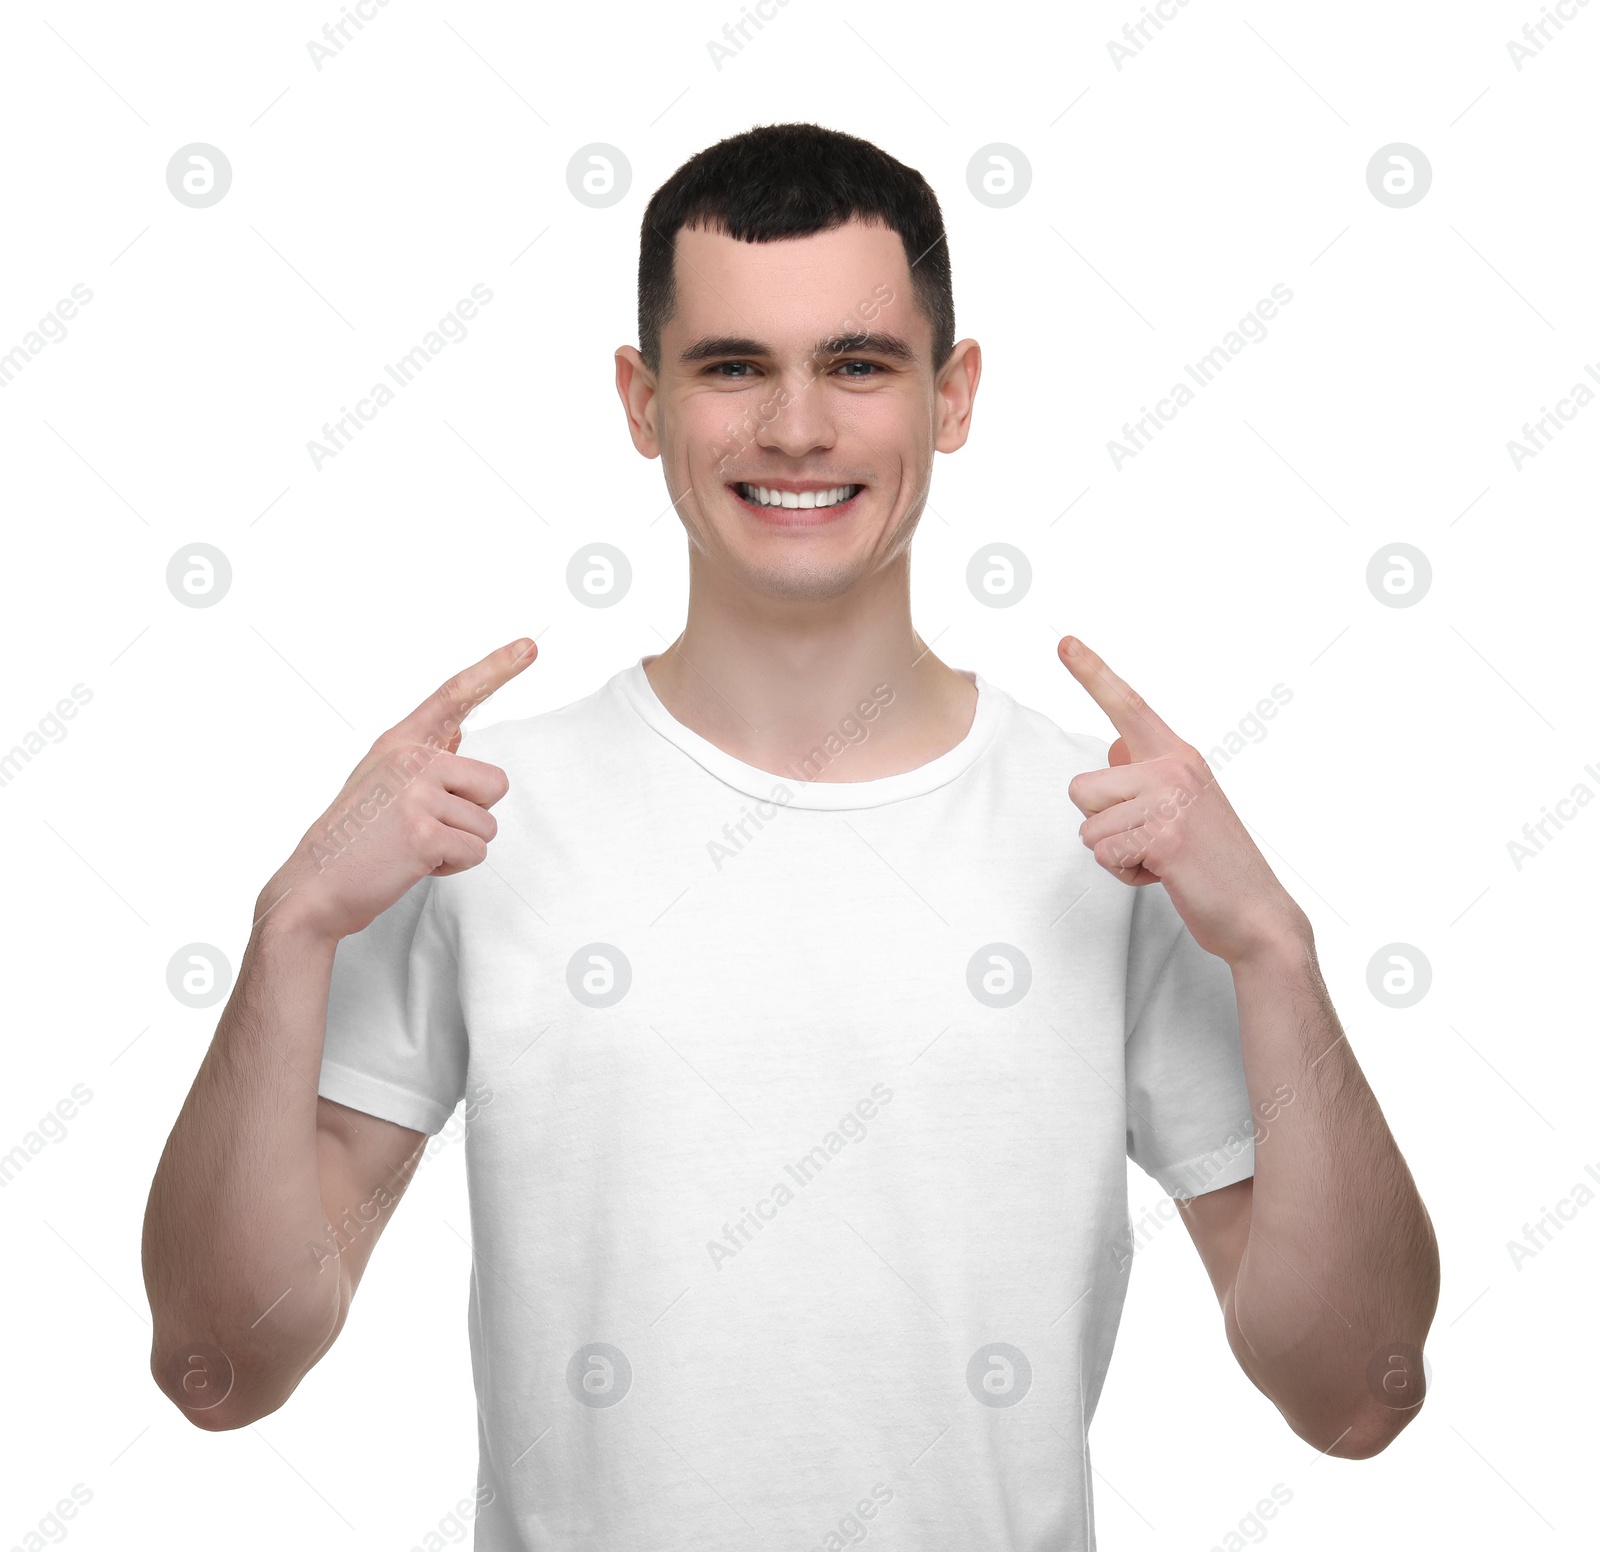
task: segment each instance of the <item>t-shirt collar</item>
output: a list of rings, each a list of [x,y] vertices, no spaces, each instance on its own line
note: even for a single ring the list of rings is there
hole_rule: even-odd
[[[647,658],[643,657],[619,674],[616,681],[625,698],[646,724],[712,775],[741,793],[793,808],[836,810],[862,809],[924,795],[954,780],[974,763],[991,742],[1000,720],[1002,694],[975,671],[962,670],[978,689],[974,719],[966,735],[948,751],[911,770],[861,781],[809,780],[795,770],[770,772],[743,762],[677,720],[658,697],[644,669]],[[851,744],[842,730],[838,736],[846,752]],[[871,722],[858,716],[855,720],[870,729]]]

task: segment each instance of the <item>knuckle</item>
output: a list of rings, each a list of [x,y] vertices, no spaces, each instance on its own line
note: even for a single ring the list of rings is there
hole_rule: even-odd
[[[389,747],[385,753],[384,764],[398,775],[408,778],[416,776],[428,768],[436,757],[438,750],[426,743],[408,740]]]
[[[436,699],[440,701],[446,714],[444,725],[453,732],[459,725],[461,717],[471,708],[466,697],[464,687],[458,677],[454,677],[442,684],[436,694]]]

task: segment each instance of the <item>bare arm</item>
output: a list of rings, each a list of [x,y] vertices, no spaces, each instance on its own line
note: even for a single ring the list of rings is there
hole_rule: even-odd
[[[1222,1304],[1229,1344],[1250,1379],[1276,1404],[1293,1431],[1322,1451],[1358,1459],[1380,1452],[1415,1414],[1423,1389],[1421,1346],[1436,1310],[1440,1279],[1437,1243],[1424,1205],[1376,1100],[1343,1034],[1317,964],[1311,923],[1268,866],[1199,751],[1179,737],[1136,692],[1078,639],[1068,635],[1057,652],[1118,730],[1104,770],[1074,775],[1067,793],[1087,818],[1079,834],[1103,867],[1130,886],[1162,885],[1198,945],[1227,962],[1233,975],[1251,1111],[1273,1126],[1256,1148],[1254,1177],[1196,1197],[1181,1210]]]
[[[444,685],[374,744],[328,809],[261,893],[238,980],[157,1167],[146,1210],[142,1258],[153,1319],[152,1372],[158,1386],[198,1426],[215,1431],[243,1426],[281,1406],[341,1330],[363,1269],[420,1156],[424,1134],[322,1099],[317,1092],[336,945],[365,926],[428,875],[447,876],[482,863],[497,826],[488,809],[509,790],[504,770],[457,754],[463,715],[532,660],[533,642],[505,646]],[[354,811],[365,818],[356,843],[330,858],[323,842]]]
[[[167,1143],[150,1192],[143,1239],[145,1278],[153,1315],[152,1374],[162,1390],[198,1426],[214,1430],[240,1427],[280,1407],[337,1336],[373,1247],[421,1156],[424,1134],[330,1102],[316,1094],[334,943],[271,912],[258,922],[218,1029]]]
[[[1420,1352],[1436,1308],[1440,1275],[1437,1241],[1414,1182],[1336,1017],[1317,965],[1309,925],[1274,951],[1234,967],[1247,1081],[1258,1116],[1277,1112],[1257,1150],[1255,1178],[1196,1197],[1181,1211],[1220,1299],[1230,1346],[1250,1379],[1274,1402],[1293,1430],[1320,1450],[1349,1459],[1376,1455],[1413,1419],[1424,1394]],[[1294,1092],[1288,1104],[1271,1105],[1272,1088],[1283,1082]]]

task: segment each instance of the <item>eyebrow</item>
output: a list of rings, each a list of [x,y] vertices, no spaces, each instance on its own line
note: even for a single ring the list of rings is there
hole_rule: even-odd
[[[817,342],[811,353],[814,357],[828,358],[857,353],[876,355],[907,362],[916,359],[912,346],[898,335],[882,332],[861,334],[838,334]],[[748,337],[732,336],[710,336],[702,338],[685,349],[679,359],[685,365],[707,360],[730,357],[771,357],[775,354],[769,346]]]

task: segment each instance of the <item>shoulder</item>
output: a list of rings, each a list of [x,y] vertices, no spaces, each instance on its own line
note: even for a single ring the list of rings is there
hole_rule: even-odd
[[[570,767],[575,770],[597,765],[596,752],[608,749],[630,729],[627,708],[619,687],[620,673],[594,689],[556,707],[526,716],[467,724],[458,751],[463,756],[494,764],[508,770],[534,765],[548,773]]]
[[[1017,699],[1006,690],[986,679],[985,685],[995,693],[1004,713],[1004,743],[1014,759],[1064,783],[1080,772],[1105,768],[1108,763],[1110,740],[1096,735],[1063,727],[1048,714]]]

